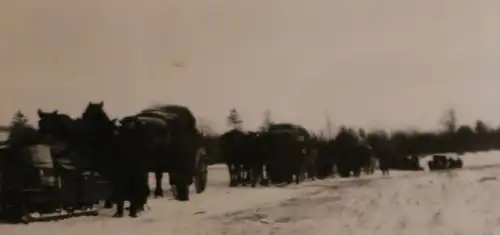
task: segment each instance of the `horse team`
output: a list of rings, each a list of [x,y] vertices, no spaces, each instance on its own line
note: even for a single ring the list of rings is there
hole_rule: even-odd
[[[270,125],[266,130],[258,132],[247,132],[237,129],[231,130],[220,136],[221,155],[228,167],[230,176],[230,187],[250,184],[253,188],[258,184],[265,186],[270,184],[283,185],[293,183],[297,184],[306,179],[320,179],[337,174],[343,177],[355,176],[359,177],[361,173],[372,174],[376,168],[383,169],[384,174],[388,173],[387,161],[378,160],[386,156],[379,155],[376,159],[372,149],[368,143],[352,132],[346,130],[341,132],[333,141],[322,141],[310,136],[306,129],[297,125],[284,123]]]
[[[171,187],[176,201],[189,201],[189,187],[194,184],[197,193],[203,193],[207,184],[207,164],[210,157],[204,139],[204,135],[197,130],[195,117],[187,107],[176,105],[166,105],[144,110],[118,120],[111,120],[104,110],[104,103],[88,103],[81,117],[74,119],[55,110],[51,112],[38,110],[38,129],[26,127],[16,137],[9,140],[10,155],[17,156],[24,147],[38,145],[50,145],[52,157],[63,156],[70,159],[77,169],[94,171],[110,182],[111,194],[107,197],[105,206],[109,208],[116,204],[115,218],[124,216],[124,201],[130,201],[129,216],[137,217],[144,208],[151,193],[158,198],[163,196],[162,180],[164,173],[168,173]],[[238,129],[230,130],[220,136],[218,147],[222,158],[229,168],[229,186],[248,185],[255,186],[298,184],[306,179],[321,179],[338,174],[342,177],[354,176],[359,177],[361,173],[372,174],[377,167],[388,175],[390,160],[394,154],[389,148],[377,148],[381,151],[374,151],[368,142],[352,131],[343,129],[333,140],[322,140],[310,135],[306,129],[298,125],[286,123],[270,124],[265,130],[249,132]],[[156,187],[152,193],[148,184],[148,173],[155,173]]]
[[[124,213],[124,201],[130,201],[129,216],[137,217],[147,203],[150,192],[148,181],[148,173],[153,172],[156,176],[156,188],[153,192],[155,196],[163,196],[162,181],[163,173],[169,173],[169,182],[172,187],[176,200],[183,201],[189,201],[189,186],[194,183],[197,193],[202,193],[205,189],[207,178],[206,152],[203,145],[202,136],[197,130],[194,115],[184,106],[168,105],[151,109],[143,110],[137,114],[125,117],[119,121],[110,119],[104,110],[104,103],[88,103],[81,117],[74,119],[57,111],[47,112],[38,109],[38,130],[28,126],[18,130],[8,142],[9,146],[10,165],[14,166],[15,159],[22,160],[21,156],[25,149],[29,147],[43,145],[50,146],[52,158],[66,158],[82,173],[89,170],[97,173],[110,183],[111,193],[106,202],[106,207],[117,206],[115,217],[122,217]],[[12,181],[17,177],[14,173],[6,180],[4,176],[5,185],[13,185]],[[25,214],[24,210],[30,210],[19,205],[19,215]],[[18,182],[18,188],[22,188],[23,182]]]

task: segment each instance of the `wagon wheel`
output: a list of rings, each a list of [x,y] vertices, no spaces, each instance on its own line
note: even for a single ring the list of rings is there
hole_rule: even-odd
[[[201,193],[206,189],[207,181],[207,169],[206,156],[206,152],[204,148],[199,148],[196,153],[195,166],[195,174],[194,178],[196,193],[200,194]]]

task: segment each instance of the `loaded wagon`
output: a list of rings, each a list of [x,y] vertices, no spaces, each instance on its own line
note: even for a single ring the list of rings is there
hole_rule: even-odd
[[[296,184],[298,184],[305,179],[305,164],[310,150],[309,147],[310,136],[306,129],[301,126],[288,123],[276,123],[269,126],[266,131],[262,133],[263,141],[268,142],[264,148],[270,158],[267,161],[266,167],[269,178],[273,184],[292,183],[294,180]]]

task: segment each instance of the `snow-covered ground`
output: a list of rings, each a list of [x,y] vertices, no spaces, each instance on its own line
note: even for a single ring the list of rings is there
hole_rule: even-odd
[[[213,235],[232,234],[256,235],[265,234],[284,234],[288,235],[301,234],[323,235],[340,234],[344,235],[357,234],[403,235],[408,234],[465,234],[500,234],[500,168],[494,165],[500,163],[500,152],[469,154],[463,157],[466,169],[439,173],[419,172],[391,172],[391,177],[382,177],[379,172],[372,176],[365,176],[360,179],[331,179],[304,183],[298,186],[294,185],[283,188],[227,188],[227,170],[221,165],[211,166],[209,174],[209,187],[205,193],[198,195],[193,194],[191,202],[177,202],[167,198],[150,200],[150,209],[142,217],[134,219],[126,217],[121,219],[111,218],[112,211],[104,211],[99,217],[84,217],[72,218],[56,222],[42,222],[25,225],[0,225],[0,234],[15,235],[35,234],[40,235],[86,235],[90,234],[109,235],[201,234]]]

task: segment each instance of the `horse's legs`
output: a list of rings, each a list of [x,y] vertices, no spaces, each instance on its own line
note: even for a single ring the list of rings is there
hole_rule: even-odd
[[[141,193],[139,199],[139,208],[140,210],[144,210],[144,208],[147,203],[148,197],[150,193],[149,182],[149,172],[145,172],[147,173],[144,173],[141,186],[142,187],[144,191],[141,191]]]
[[[233,187],[237,186],[236,166],[233,164],[227,164],[228,168],[230,181],[229,183],[229,187]]]
[[[116,205],[117,203],[116,212],[113,216],[114,217],[123,217],[124,213],[124,200],[120,198],[121,199],[117,200]]]
[[[260,182],[258,183],[262,186],[269,186],[269,180],[267,166],[266,167],[263,163],[262,165],[259,165],[258,170],[260,172],[259,175],[260,179],[259,180]]]
[[[130,207],[129,216],[133,218],[139,217],[138,216],[139,209],[140,205],[139,207],[139,202],[136,200],[131,200],[130,203]]]
[[[147,181],[147,172],[145,177],[144,175],[141,180],[140,178],[134,179],[138,181],[136,182],[132,182],[134,185],[134,192],[132,192],[132,196],[130,201],[130,205],[129,216],[134,218],[138,217],[139,212],[143,210],[145,205],[147,201],[147,190],[148,186]]]
[[[261,174],[256,171],[256,169],[252,169],[250,173],[252,174],[250,176],[251,180],[251,187],[256,187],[257,181],[261,178]]]
[[[356,168],[355,170],[354,168],[353,175],[354,177],[359,178],[361,175],[361,169],[360,168]]]
[[[304,176],[303,166],[301,165],[295,165],[293,170],[292,175],[295,175],[295,184],[299,184],[302,180],[302,179]],[[294,163],[297,164],[299,163]]]
[[[106,199],[108,200],[105,200],[104,204],[104,208],[109,209],[113,207],[113,203],[111,199]]]
[[[237,169],[236,172],[236,180],[237,184],[241,184],[243,182],[244,176],[244,169],[242,165],[241,164],[237,164],[236,169]]]
[[[189,201],[189,187],[188,185],[183,183],[180,183],[176,185],[177,195],[177,200],[180,201]]]
[[[245,164],[245,165],[242,166],[242,185],[245,186],[250,182],[251,184],[252,176],[252,167]]]
[[[294,170],[296,169],[292,168],[295,166],[291,165],[293,166],[287,166],[285,174],[284,173],[286,183],[289,184],[290,184],[294,182],[294,177],[293,179],[295,171]],[[297,174],[297,178],[298,180],[298,176]]]
[[[140,200],[138,196],[140,192],[136,192],[138,191],[132,193],[135,194],[130,198],[129,203],[130,203],[129,212],[129,216],[133,218],[139,217],[138,216],[138,214],[140,206]],[[138,190],[136,187],[135,190]]]
[[[170,172],[169,175],[170,179],[170,183],[174,192],[174,196],[176,200],[181,201],[189,201],[189,184],[183,175],[182,175],[178,172]]]
[[[286,165],[281,165],[278,172],[277,176],[277,183],[287,183],[289,184],[293,182],[292,176],[290,173],[290,169],[288,169],[292,166]]]
[[[104,200],[104,208],[109,209],[113,208],[114,199],[116,192],[115,193],[116,189],[116,186],[114,185],[112,185],[111,195],[108,199]]]
[[[159,170],[157,170],[156,172],[155,170],[156,187],[155,186],[154,196],[157,197],[163,197],[163,190],[162,186],[163,172]]]
[[[246,186],[246,177],[247,179],[246,165],[245,167],[242,163],[240,170],[240,177],[239,181],[242,186]]]
[[[315,161],[314,160],[311,164],[310,168],[311,167],[310,173],[311,171],[311,177],[309,177],[313,180],[316,180],[318,176],[317,166]]]
[[[251,168],[250,171],[250,175],[251,187],[256,187],[257,182],[261,181],[262,179],[263,173],[262,168],[263,167],[258,164],[253,163]]]
[[[295,184],[300,184],[301,180],[302,177],[300,172],[296,172],[295,175]]]
[[[279,166],[278,168],[277,164],[273,163],[274,164],[267,168],[267,173],[268,178],[270,181],[270,183],[274,184],[278,182],[280,177],[281,172],[280,171]]]

